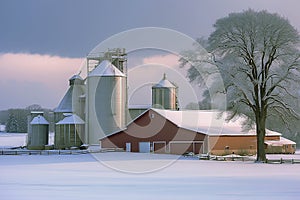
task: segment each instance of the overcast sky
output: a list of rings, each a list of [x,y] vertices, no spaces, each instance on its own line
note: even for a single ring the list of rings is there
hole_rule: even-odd
[[[78,72],[83,58],[100,42],[115,34],[129,29],[141,27],[160,27],[173,29],[194,38],[203,36],[207,38],[213,30],[213,25],[217,19],[227,16],[230,12],[240,12],[249,8],[256,10],[267,10],[272,13],[276,12],[288,19],[296,29],[300,31],[300,18],[299,13],[300,1],[296,0],[217,0],[190,0],[186,1],[170,0],[154,0],[148,1],[138,0],[124,1],[109,0],[105,1],[93,0],[0,0],[0,71],[1,75],[0,84],[0,110],[15,107],[24,107],[34,103],[40,104],[44,107],[53,108],[57,105],[68,87],[68,78]]]

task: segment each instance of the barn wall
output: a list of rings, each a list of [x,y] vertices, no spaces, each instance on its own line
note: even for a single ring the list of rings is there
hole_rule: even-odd
[[[233,154],[231,153],[239,154],[244,152],[245,153],[252,153],[256,152],[256,137],[254,136],[210,136],[209,139],[210,146],[211,150],[211,154],[219,155],[226,154]]]
[[[228,136],[223,135],[219,136],[209,136],[209,143],[211,151],[211,154],[219,155],[236,153],[234,154],[256,154],[257,144],[256,136],[255,135],[249,136]],[[266,135],[265,140],[279,140],[280,136],[267,136]]]
[[[266,147],[266,153],[277,154],[281,153],[290,154],[294,154],[296,150],[296,149],[295,145],[289,144],[285,144],[281,146],[271,146],[271,145]]]

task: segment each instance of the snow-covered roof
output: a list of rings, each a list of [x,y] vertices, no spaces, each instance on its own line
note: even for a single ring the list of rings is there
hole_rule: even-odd
[[[296,143],[286,138],[282,137],[280,137],[280,140],[265,140],[265,144],[272,146],[276,146],[291,145],[295,145]]]
[[[242,117],[228,122],[225,120],[227,115],[225,112],[222,116],[219,111],[214,111],[208,110],[210,111],[196,110],[185,110],[177,111],[173,110],[155,109],[151,108],[151,109],[181,128],[213,136],[228,135],[232,136],[237,135],[235,136],[242,135],[256,135],[255,128],[248,131],[244,131],[242,124],[244,120]],[[266,135],[279,136],[282,134],[270,130],[266,130]]]
[[[57,125],[70,124],[85,124],[85,123],[80,117],[75,114],[73,114],[66,116],[66,117],[57,123],[56,123]]]
[[[63,112],[68,113],[68,112],[70,113],[74,111],[73,106],[73,98],[79,97],[80,96],[84,94],[84,86],[80,85],[71,85],[67,91],[63,98],[60,102],[57,108],[54,109],[54,112],[58,112],[63,113]]]
[[[31,114],[43,114],[45,112],[43,111],[31,111]]]
[[[131,109],[147,109],[151,108],[151,107],[150,103],[149,105],[143,104],[145,105],[140,105],[134,104],[136,105],[129,105],[128,108]]]
[[[39,115],[35,117],[34,117],[30,123],[32,125],[40,125],[38,124],[43,125],[49,125],[49,123],[43,116]]]
[[[125,75],[115,66],[109,61],[107,60],[103,60],[99,65],[95,67],[95,69],[91,71],[88,75],[88,77],[95,77],[112,76],[118,76],[125,77]]]
[[[163,78],[159,83],[154,85],[153,88],[176,88],[176,86],[168,80],[167,81],[166,74],[164,74]]]

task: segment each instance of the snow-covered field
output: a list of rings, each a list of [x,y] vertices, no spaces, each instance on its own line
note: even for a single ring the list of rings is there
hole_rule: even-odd
[[[66,200],[83,199],[205,199],[300,199],[300,164],[256,164],[252,162],[212,161],[195,160],[188,158],[182,158],[176,160],[177,156],[130,153],[122,152],[103,153],[78,155],[44,155],[0,156],[0,195],[2,200],[35,199],[62,199]],[[117,162],[121,166],[133,169],[137,166],[151,165],[152,161],[159,162],[168,162],[173,163],[164,168],[151,173],[126,173],[107,167],[111,165],[116,166]]]
[[[0,148],[9,147],[15,147],[24,146],[26,145],[27,137],[27,133],[5,133],[1,132],[0,135]]]
[[[227,161],[207,161],[169,155],[150,154],[119,152],[112,152],[108,153],[100,153],[76,155],[26,155],[8,156],[0,155],[0,200],[34,200],[39,199],[48,200],[105,199],[203,199],[256,199],[300,199],[300,164],[257,164],[253,162]],[[15,146],[14,142],[24,139],[24,135],[1,135],[0,140],[0,146]],[[267,155],[273,158],[279,158],[283,156],[300,159],[300,151],[295,155]]]
[[[0,150],[1,148],[10,147],[15,147],[26,146],[27,142],[27,133],[10,133],[0,132]],[[54,142],[54,133],[50,133],[49,136],[49,144],[53,144]]]

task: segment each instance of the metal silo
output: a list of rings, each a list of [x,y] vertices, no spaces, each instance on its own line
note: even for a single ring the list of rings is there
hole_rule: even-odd
[[[164,74],[163,78],[159,83],[152,86],[152,107],[155,108],[167,109],[172,110],[176,110],[178,109],[177,100],[177,87],[166,78],[166,74]]]
[[[27,146],[29,150],[30,149],[41,150],[45,148],[45,145],[48,145],[49,129],[49,124],[48,122],[43,116],[39,115],[35,117],[34,117],[30,123],[31,127],[31,130],[29,138],[30,138],[30,141]]]
[[[27,146],[30,146],[31,142],[32,130],[31,120],[32,122],[33,118],[39,115],[43,116],[44,112],[42,111],[31,111],[30,115],[27,116],[27,134],[28,132],[27,139]]]
[[[84,118],[85,116],[85,111],[84,113],[85,105],[85,89],[84,80],[78,75],[73,75],[69,80],[69,88],[60,102],[58,106],[54,111],[54,119],[55,123],[59,122],[60,120],[64,119],[65,115],[63,114],[70,113],[68,114],[76,113],[80,118]],[[59,128],[55,127],[54,144],[55,148],[56,148],[60,149],[65,148],[65,142],[63,136],[62,138],[63,132],[61,133]],[[82,141],[84,138],[83,136]]]
[[[104,137],[112,133],[125,128],[126,126],[126,112],[127,104],[126,99],[127,95],[126,78],[125,74],[123,73],[110,62],[108,60],[104,60],[92,71],[88,74],[87,81],[87,110],[86,121],[88,122],[86,126],[88,144],[93,145],[99,145],[99,139]]]
[[[74,147],[80,147],[82,144],[82,140],[84,132],[84,127],[85,123],[80,117],[75,114],[69,114],[63,119],[57,123],[56,124],[56,139],[55,148],[60,149],[62,149]]]

